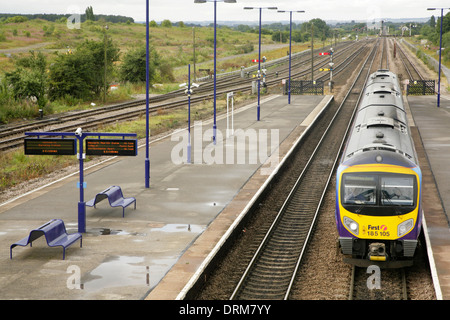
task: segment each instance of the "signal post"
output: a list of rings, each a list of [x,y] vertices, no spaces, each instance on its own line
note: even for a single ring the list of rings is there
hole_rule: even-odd
[[[330,93],[332,92],[333,88],[333,65],[334,67],[333,59],[333,55],[334,51],[333,48],[330,48],[330,51],[326,52],[322,52],[318,54],[322,56],[325,55],[329,55],[330,57],[330,62],[329,64],[330,68],[322,68],[318,70],[320,71],[329,71],[330,73],[330,78],[329,85]]]

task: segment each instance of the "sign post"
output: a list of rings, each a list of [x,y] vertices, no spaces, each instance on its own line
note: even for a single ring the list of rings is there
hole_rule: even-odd
[[[229,136],[231,132],[231,135],[234,135],[234,94],[233,92],[229,92],[228,94],[227,92],[227,129],[226,133],[227,139]],[[231,131],[229,128],[229,101],[231,97]]]
[[[198,88],[199,86],[198,84],[194,83],[191,84],[190,69],[190,63],[188,66],[188,84],[184,83],[179,85],[180,88],[186,88],[185,93],[187,94],[188,98],[188,136],[187,157],[187,163],[191,163],[191,96],[194,92],[193,93],[193,88]]]
[[[86,210],[84,196],[84,190],[86,187],[84,180],[84,160],[86,155],[111,156],[137,156],[137,139],[125,139],[125,137],[132,137],[136,138],[137,134],[113,133],[99,133],[83,132],[80,127],[74,132],[26,132],[25,136],[35,136],[38,138],[25,138],[24,149],[25,155],[73,155],[77,154],[77,158],[79,161],[79,181],[76,185],[80,188],[78,207],[78,232],[82,233],[86,233]],[[85,137],[97,137],[97,139],[86,139],[86,152],[83,151]],[[120,137],[123,139],[100,139],[103,137]],[[78,141],[78,154],[76,149],[75,137]],[[40,137],[62,137],[60,138],[42,138]]]

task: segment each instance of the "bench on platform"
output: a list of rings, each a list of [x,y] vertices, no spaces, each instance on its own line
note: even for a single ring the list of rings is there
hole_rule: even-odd
[[[117,207],[121,206],[123,209],[123,216],[124,218],[125,208],[134,202],[134,209],[136,209],[136,199],[133,197],[128,198],[124,198],[121,188],[118,186],[110,186],[110,187],[97,194],[94,199],[90,200],[91,201],[86,202],[86,206],[94,207],[95,209],[96,204],[107,198],[111,207]]]
[[[27,246],[29,243],[31,248],[32,242],[41,237],[41,236],[45,236],[48,246],[53,247],[59,246],[63,247],[63,261],[65,258],[65,249],[79,239],[80,241],[80,247],[82,247],[82,237],[81,233],[68,234],[65,227],[64,222],[60,219],[53,219],[35,229],[30,232],[28,236],[15,243],[11,245],[10,250],[10,259],[12,259],[12,249],[16,246]]]

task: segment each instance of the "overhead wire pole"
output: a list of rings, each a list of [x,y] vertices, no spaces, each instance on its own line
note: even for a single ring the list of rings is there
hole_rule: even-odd
[[[217,52],[217,21],[217,1],[214,1],[214,100],[213,98],[214,104],[214,114],[213,135],[213,140],[214,146],[216,143],[216,135],[217,131],[216,116],[216,103],[217,97],[216,99],[217,91],[216,85],[217,75]]]
[[[444,18],[443,14],[443,10],[446,9],[450,9],[450,8],[427,8],[427,10],[432,10],[430,11],[437,10],[441,10],[440,27],[440,39],[439,58],[439,67],[438,74],[439,72],[438,85],[437,103],[437,107],[440,107],[440,93],[441,73],[441,63],[442,43],[442,36],[443,18]]]
[[[292,103],[291,102],[291,69],[292,49],[292,18],[293,12],[302,13],[306,12],[303,10],[298,11],[294,11],[278,10],[279,13],[283,13],[288,12],[290,13],[290,28],[289,47],[289,80],[288,89],[288,104]]]
[[[311,79],[314,83],[314,24],[315,23],[311,22]]]
[[[277,7],[244,7],[244,10],[249,10],[258,9],[259,11],[259,48],[258,69],[258,93],[257,114],[257,121],[261,120],[260,119],[260,93],[261,73],[261,33],[262,13],[262,9],[277,10]]]
[[[214,2],[214,85],[213,106],[214,110],[213,131],[213,141],[215,145],[216,143],[216,133],[217,129],[216,118],[216,91],[217,93],[216,86],[216,63],[217,57],[216,59],[217,54],[216,51],[217,41],[216,37],[217,13],[217,2],[234,3],[236,3],[236,0],[194,0],[194,3],[199,3]]]
[[[145,188],[150,188],[150,170],[149,147],[149,91],[149,0],[146,0],[146,147],[145,170]]]

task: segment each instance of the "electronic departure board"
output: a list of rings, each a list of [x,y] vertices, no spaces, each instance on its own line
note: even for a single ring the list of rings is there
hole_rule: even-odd
[[[133,139],[86,139],[86,155],[109,156],[137,156],[137,140]]]
[[[40,139],[34,138],[24,138],[24,153],[27,155],[76,155],[76,140],[71,138],[67,139],[41,138]]]

